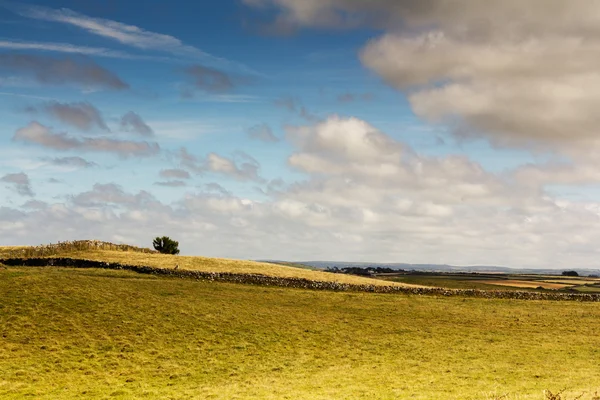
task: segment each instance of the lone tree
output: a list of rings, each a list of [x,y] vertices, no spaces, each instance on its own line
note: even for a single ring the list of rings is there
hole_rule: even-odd
[[[563,271],[562,274],[562,276],[579,276],[579,274],[575,271]]]
[[[161,237],[156,237],[153,241],[153,248],[162,254],[170,254],[174,255],[179,254],[180,251],[178,247],[180,242],[173,240],[166,236]]]

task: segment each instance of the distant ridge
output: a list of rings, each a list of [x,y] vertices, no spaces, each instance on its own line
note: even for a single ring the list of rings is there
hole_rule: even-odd
[[[487,272],[494,273],[519,274],[541,274],[556,275],[565,270],[572,270],[576,271],[581,275],[600,275],[600,269],[572,268],[543,268],[539,269],[531,268],[514,268],[498,266],[483,266],[479,265],[471,266],[456,266],[444,264],[421,264],[399,263],[382,263],[360,262],[330,261],[300,261],[296,262],[276,261],[272,260],[268,262],[279,263],[288,263],[299,264],[320,269],[334,268],[357,267],[367,268],[371,267],[375,268],[379,267],[384,268],[434,272],[460,272],[467,273],[472,272],[483,273]]]

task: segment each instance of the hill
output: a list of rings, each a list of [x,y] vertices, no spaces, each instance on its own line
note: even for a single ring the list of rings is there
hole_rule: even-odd
[[[131,246],[92,241],[80,241],[61,244],[33,247],[0,247],[0,258],[19,257],[67,257],[77,259],[108,262],[139,266],[147,266],[161,268],[175,268],[194,271],[247,274],[257,274],[275,277],[288,278],[301,278],[316,281],[363,285],[397,286],[420,287],[416,285],[405,284],[375,279],[329,273],[318,270],[312,270],[295,266],[261,262],[192,256],[179,256],[158,254],[152,251]]]

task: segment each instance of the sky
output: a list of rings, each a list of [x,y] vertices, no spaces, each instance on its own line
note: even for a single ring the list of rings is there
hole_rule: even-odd
[[[35,2],[0,1],[0,245],[31,245],[81,239],[95,239],[150,247],[153,237],[167,235],[180,242],[181,254],[248,259],[321,260],[492,265],[537,268],[596,268],[600,266],[600,132],[600,4],[594,0],[544,0],[485,2],[462,0],[297,0],[147,1],[142,8],[136,2],[64,0]]]

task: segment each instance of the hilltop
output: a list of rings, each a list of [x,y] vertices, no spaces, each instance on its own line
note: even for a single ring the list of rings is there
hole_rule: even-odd
[[[298,278],[321,282],[333,282],[356,285],[401,286],[410,287],[420,287],[413,285],[368,278],[328,273],[323,271],[306,269],[300,267],[263,262],[194,256],[164,255],[152,250],[126,245],[119,245],[105,242],[87,241],[65,242],[34,247],[26,246],[0,247],[0,258],[61,257],[85,260],[106,262],[137,266],[147,266],[151,267],[184,270],[221,273],[255,274],[281,278]]]

